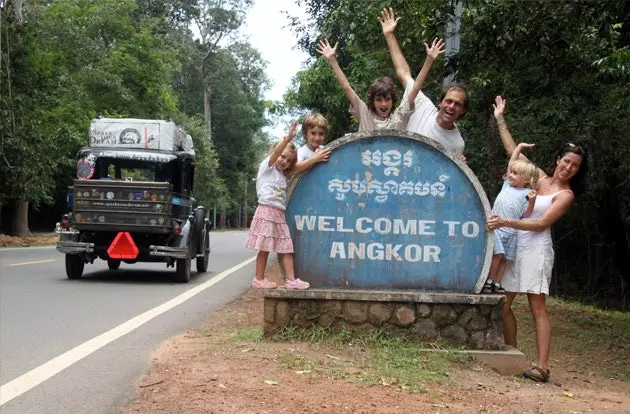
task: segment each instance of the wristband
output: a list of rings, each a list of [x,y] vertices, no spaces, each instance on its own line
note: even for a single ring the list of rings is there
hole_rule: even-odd
[[[289,143],[291,140],[292,139],[288,136],[285,136],[282,138],[284,142]]]

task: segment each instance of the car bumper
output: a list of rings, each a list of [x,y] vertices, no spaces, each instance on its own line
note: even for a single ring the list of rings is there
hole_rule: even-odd
[[[149,245],[149,255],[152,256],[169,257],[179,259],[185,259],[191,257],[189,249],[186,247],[175,247],[163,246]]]

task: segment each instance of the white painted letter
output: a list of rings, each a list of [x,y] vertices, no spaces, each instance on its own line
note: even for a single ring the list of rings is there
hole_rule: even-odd
[[[361,260],[365,259],[365,243],[359,243],[358,245],[352,242],[348,242],[348,258],[351,259],[361,259]]]
[[[422,249],[420,245],[413,244],[405,246],[405,250],[404,254],[405,256],[405,260],[411,262],[417,262],[421,260],[422,258]]]
[[[319,216],[318,219],[318,230],[321,231],[334,231],[334,227],[331,227],[331,223],[330,222],[336,217],[330,216]]]
[[[342,217],[337,217],[336,222],[336,231],[339,232],[348,232],[352,233],[354,231],[353,229],[345,228],[344,227],[344,218]]]
[[[380,243],[370,243],[367,247],[367,256],[369,260],[383,260],[384,256],[383,249],[383,245]]]
[[[386,244],[386,248],[385,259],[388,260],[392,260],[392,257],[393,258],[398,261],[402,261],[402,259],[398,252],[398,250],[402,248],[402,244],[398,244],[394,246],[390,244]]]
[[[372,229],[371,227],[365,228],[364,229],[362,223],[365,222],[370,223],[372,222],[370,218],[366,217],[361,217],[356,220],[356,230],[361,233],[369,233],[373,230]]]
[[[374,228],[377,233],[382,234],[387,234],[391,232],[392,226],[391,220],[390,220],[386,218],[379,218],[375,220],[374,224]]]
[[[409,234],[416,235],[416,220],[411,220],[393,219],[393,233],[396,234],[405,234],[403,235]]]
[[[429,246],[425,245],[424,248],[424,262],[432,261],[435,262],[440,262],[439,253],[440,255],[441,250],[442,249],[438,246],[429,245]]]
[[[448,235],[452,237],[453,236],[455,236],[455,225],[457,225],[461,223],[458,221],[444,221],[443,223],[448,225],[449,227],[449,231]]]
[[[473,238],[478,236],[479,232],[479,226],[476,222],[472,221],[467,221],[469,222],[465,222],[462,226],[462,233],[464,237]]]
[[[316,216],[300,216],[296,215],[294,217],[297,229],[298,230],[302,231],[305,223],[307,227],[308,231],[313,231],[315,227],[315,222]]]
[[[346,255],[344,246],[343,242],[333,242],[332,245],[331,249],[330,258],[336,258],[338,254],[340,259],[346,259]]]
[[[419,220],[418,223],[418,234],[421,235],[435,235],[435,231],[431,231],[430,225],[435,224],[435,221],[431,220]]]

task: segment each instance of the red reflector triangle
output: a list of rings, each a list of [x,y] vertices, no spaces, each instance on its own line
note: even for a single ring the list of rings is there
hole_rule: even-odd
[[[110,258],[115,259],[134,259],[139,255],[139,251],[136,245],[131,236],[129,232],[119,232],[108,248],[107,252]]]

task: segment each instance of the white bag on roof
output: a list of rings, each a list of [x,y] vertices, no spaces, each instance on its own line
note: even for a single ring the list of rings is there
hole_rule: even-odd
[[[181,128],[175,125],[172,121],[158,120],[100,118],[92,119],[89,131],[89,147],[127,148],[168,151],[179,151],[194,152],[192,138]]]

